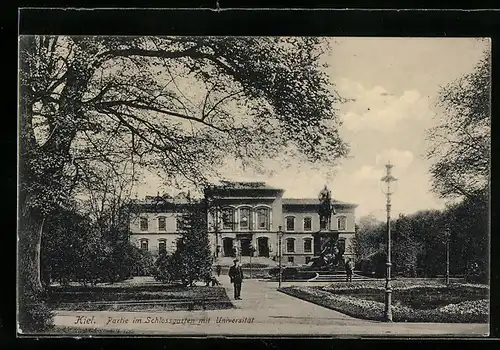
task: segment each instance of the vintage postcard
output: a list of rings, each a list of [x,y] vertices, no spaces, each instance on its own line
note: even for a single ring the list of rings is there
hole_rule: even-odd
[[[18,335],[102,336],[106,335],[261,336],[485,336],[489,334],[490,228],[489,224],[491,43],[488,38],[110,36],[23,35],[19,37],[19,122]]]

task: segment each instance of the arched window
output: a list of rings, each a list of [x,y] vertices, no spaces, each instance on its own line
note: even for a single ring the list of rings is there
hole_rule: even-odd
[[[148,251],[149,247],[148,246],[148,239],[141,239],[140,242],[140,249],[147,251]]]
[[[305,217],[303,223],[303,227],[304,231],[312,231],[312,218],[310,217]]]
[[[303,245],[304,243],[304,252],[307,253],[311,253],[312,251],[312,239],[310,238],[304,238]]]
[[[338,230],[346,230],[346,217],[342,216],[337,218],[337,226]]]
[[[239,218],[240,230],[250,230],[251,226],[251,213],[250,208],[243,208],[239,209]]]
[[[140,220],[140,230],[143,231],[148,231],[148,218],[146,217],[141,217]]]
[[[288,238],[287,237],[286,242],[287,253],[291,253],[295,252],[295,239],[293,238]]]
[[[235,223],[234,216],[234,209],[230,207],[227,207],[222,209],[221,213],[222,219],[222,228],[228,230],[234,230],[234,221]]]
[[[256,212],[257,230],[269,230],[270,228],[270,212],[269,208],[259,208],[255,210],[257,211]]]
[[[164,252],[162,253],[166,252],[166,239],[159,239],[158,242],[158,248],[159,252]]]
[[[320,220],[320,229],[322,230],[326,230],[328,225],[327,226],[328,222],[328,221],[325,217],[321,217]]]
[[[158,217],[158,231],[166,231],[166,217],[162,216]]]
[[[286,231],[295,231],[295,217],[291,216],[289,216],[285,218],[286,224]]]

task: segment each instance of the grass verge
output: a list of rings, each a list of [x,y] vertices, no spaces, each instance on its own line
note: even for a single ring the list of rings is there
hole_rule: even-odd
[[[78,287],[50,288],[47,304],[51,309],[77,311],[183,311],[229,309],[234,308],[223,287],[212,287],[200,286],[188,287],[167,285],[163,286],[149,286],[145,288],[141,286],[128,286],[112,288],[88,287]]]
[[[393,305],[392,309],[394,322],[420,322],[453,323],[489,323],[489,301],[484,296],[484,288],[467,285],[457,285],[452,287],[442,286],[431,287],[427,283],[425,287],[417,285],[412,286],[407,284],[404,286],[399,284],[400,291],[415,289],[415,294],[426,295],[433,302],[411,304],[403,299],[393,299]],[[383,321],[384,303],[379,301],[384,296],[383,289],[375,288],[366,285],[351,283],[352,289],[348,288],[347,284],[332,285],[327,287],[315,287],[299,286],[286,287],[279,289],[284,293],[315,304],[335,310],[356,318],[379,321]],[[454,298],[446,301],[450,293],[449,287]],[[394,293],[397,297],[398,288],[394,286]],[[468,300],[473,293],[475,300]],[[456,298],[462,290],[462,298]],[[413,295],[404,293],[400,295]]]

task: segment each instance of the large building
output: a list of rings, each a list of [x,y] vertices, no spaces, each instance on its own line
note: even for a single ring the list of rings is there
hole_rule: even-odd
[[[212,252],[216,258],[250,256],[266,258],[275,258],[278,252],[278,232],[281,227],[282,237],[282,250],[283,262],[291,264],[306,264],[319,254],[323,236],[337,237],[339,250],[346,256],[353,256],[352,241],[355,231],[355,209],[358,205],[332,200],[334,210],[329,221],[320,222],[319,209],[320,199],[296,198],[283,198],[284,190],[272,187],[260,182],[223,182],[205,189],[207,214],[208,232]],[[159,250],[174,251],[182,222],[182,207],[188,202],[184,196],[176,197],[149,197],[137,203],[139,210],[130,223],[131,241],[140,248],[149,250],[155,255]]]

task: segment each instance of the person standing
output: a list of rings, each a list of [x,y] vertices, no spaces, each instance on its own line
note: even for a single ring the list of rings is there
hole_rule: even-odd
[[[218,276],[220,276],[222,268],[221,269],[221,265],[217,265],[216,268],[217,277]]]
[[[231,283],[235,284],[234,285],[234,298],[237,300],[241,300],[240,294],[241,292],[241,286],[243,278],[243,272],[238,259],[234,259],[234,265],[230,267],[228,275],[229,275]]]
[[[348,282],[352,282],[352,278],[354,267],[354,265],[351,259],[352,258],[348,258],[345,264],[346,274],[346,281]]]

